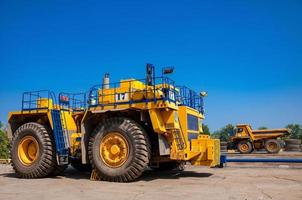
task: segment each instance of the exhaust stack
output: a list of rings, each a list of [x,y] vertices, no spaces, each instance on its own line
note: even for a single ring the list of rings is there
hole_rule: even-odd
[[[105,89],[109,89],[110,87],[110,80],[109,75],[110,77],[109,73],[107,73],[104,75],[103,82],[103,88]]]

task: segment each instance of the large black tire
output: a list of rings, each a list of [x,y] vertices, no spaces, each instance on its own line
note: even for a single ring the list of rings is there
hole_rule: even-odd
[[[56,156],[54,142],[50,134],[47,130],[43,125],[37,123],[31,122],[32,123],[27,123],[19,127],[14,134],[12,141],[11,150],[11,154],[12,164],[13,168],[18,176],[24,178],[40,178],[45,177],[51,174],[54,170],[57,162],[56,160]],[[35,160],[29,164],[24,164],[24,161],[20,158],[18,150],[19,145],[26,137],[33,138],[36,140],[38,148],[38,152],[36,152],[37,156]]]
[[[119,117],[105,119],[100,123],[94,131],[89,141],[88,152],[89,158],[93,168],[97,172],[100,179],[105,181],[120,182],[129,182],[134,180],[141,176],[143,172],[148,165],[150,157],[150,145],[148,137],[145,131],[139,124],[132,120],[127,118]],[[128,155],[122,165],[117,167],[109,166],[100,155],[100,149],[102,140],[107,136],[113,133],[117,133],[121,135],[126,141],[128,145],[127,152],[128,150]]]
[[[247,141],[243,140],[245,141],[240,141],[237,146],[238,151],[243,154],[248,154],[252,152],[253,148],[251,142]]]
[[[279,141],[274,139],[270,139],[266,141],[265,142],[265,150],[269,153],[278,153],[281,149],[281,145]]]
[[[170,161],[172,162],[167,162],[159,163],[159,165],[160,166],[156,167],[151,168],[157,171],[171,171],[169,170],[178,171],[184,171],[185,169],[185,162],[183,161]]]

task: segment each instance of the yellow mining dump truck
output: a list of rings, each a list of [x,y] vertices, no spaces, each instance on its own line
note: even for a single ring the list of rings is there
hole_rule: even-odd
[[[233,135],[231,135],[230,140],[232,144],[230,145],[234,148],[237,148],[240,153],[244,153],[245,154],[250,153],[254,150],[259,150],[264,148],[268,153],[278,153],[281,149],[282,145],[282,141],[277,139],[287,136],[289,134],[289,130],[287,129],[276,129],[256,130],[252,130],[251,126],[246,124],[241,124],[237,125],[234,131]]]
[[[80,170],[92,170],[94,174],[102,180],[118,182],[128,182],[137,179],[148,166],[157,169],[183,169],[184,163],[188,162],[198,166],[216,166],[220,164],[220,150],[219,141],[203,134],[202,125],[203,115],[203,96],[185,87],[176,87],[174,82],[164,74],[172,73],[173,69],[164,69],[161,76],[156,77],[153,65],[147,64],[147,74],[145,79],[129,79],[114,83],[109,83],[109,74],[104,75],[103,84],[94,86],[86,93],[71,94],[65,93],[60,93],[57,101],[53,92],[46,91],[24,92],[22,102],[22,110],[9,113],[8,121],[10,134],[12,138],[11,155],[13,168],[20,177],[27,178],[39,178],[57,174],[63,171],[70,164]]]

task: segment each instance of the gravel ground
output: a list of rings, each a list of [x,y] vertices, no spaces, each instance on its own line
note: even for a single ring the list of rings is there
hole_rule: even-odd
[[[135,182],[129,183],[114,183],[89,180],[89,174],[80,173],[70,167],[66,171],[65,176],[61,176],[52,178],[36,179],[29,180],[16,178],[11,166],[7,165],[0,165],[0,199],[6,200],[13,199],[28,199],[32,200],[55,199],[106,199],[110,200],[115,199],[159,199],[197,199],[231,199],[229,200],[242,199],[260,200],[267,199],[285,199],[289,200],[293,199],[302,200],[302,164],[289,165],[279,164],[228,164],[228,167],[220,169],[218,168],[213,169],[204,167],[198,167],[188,166],[184,172],[179,173],[168,171],[164,172],[146,171],[141,179]]]

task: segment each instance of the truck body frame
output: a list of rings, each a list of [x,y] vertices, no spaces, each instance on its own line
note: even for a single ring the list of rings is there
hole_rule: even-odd
[[[80,160],[81,165],[91,164],[91,159],[89,156],[89,142],[102,122],[111,119],[118,119],[123,118],[131,120],[147,134],[148,141],[150,141],[150,159],[148,160],[149,166],[159,166],[161,163],[175,161],[176,162],[189,162],[193,165],[218,166],[220,161],[219,140],[212,139],[207,135],[203,135],[202,124],[204,118],[203,103],[202,97],[192,90],[185,87],[175,86],[174,81],[164,76],[155,77],[154,67],[149,65],[147,69],[148,74],[146,79],[128,79],[113,83],[105,81],[100,85],[93,86],[87,93],[79,93],[75,94],[67,93],[60,93],[58,97],[58,104],[53,93],[49,91],[41,91],[27,92],[23,94],[22,105],[22,110],[9,113],[8,120],[10,137],[14,137],[14,133],[24,124],[33,122],[44,125],[55,140],[57,165],[67,165],[73,160]],[[111,150],[115,153],[113,145]],[[126,140],[125,145],[130,145]],[[123,137],[119,140],[123,143]]]

